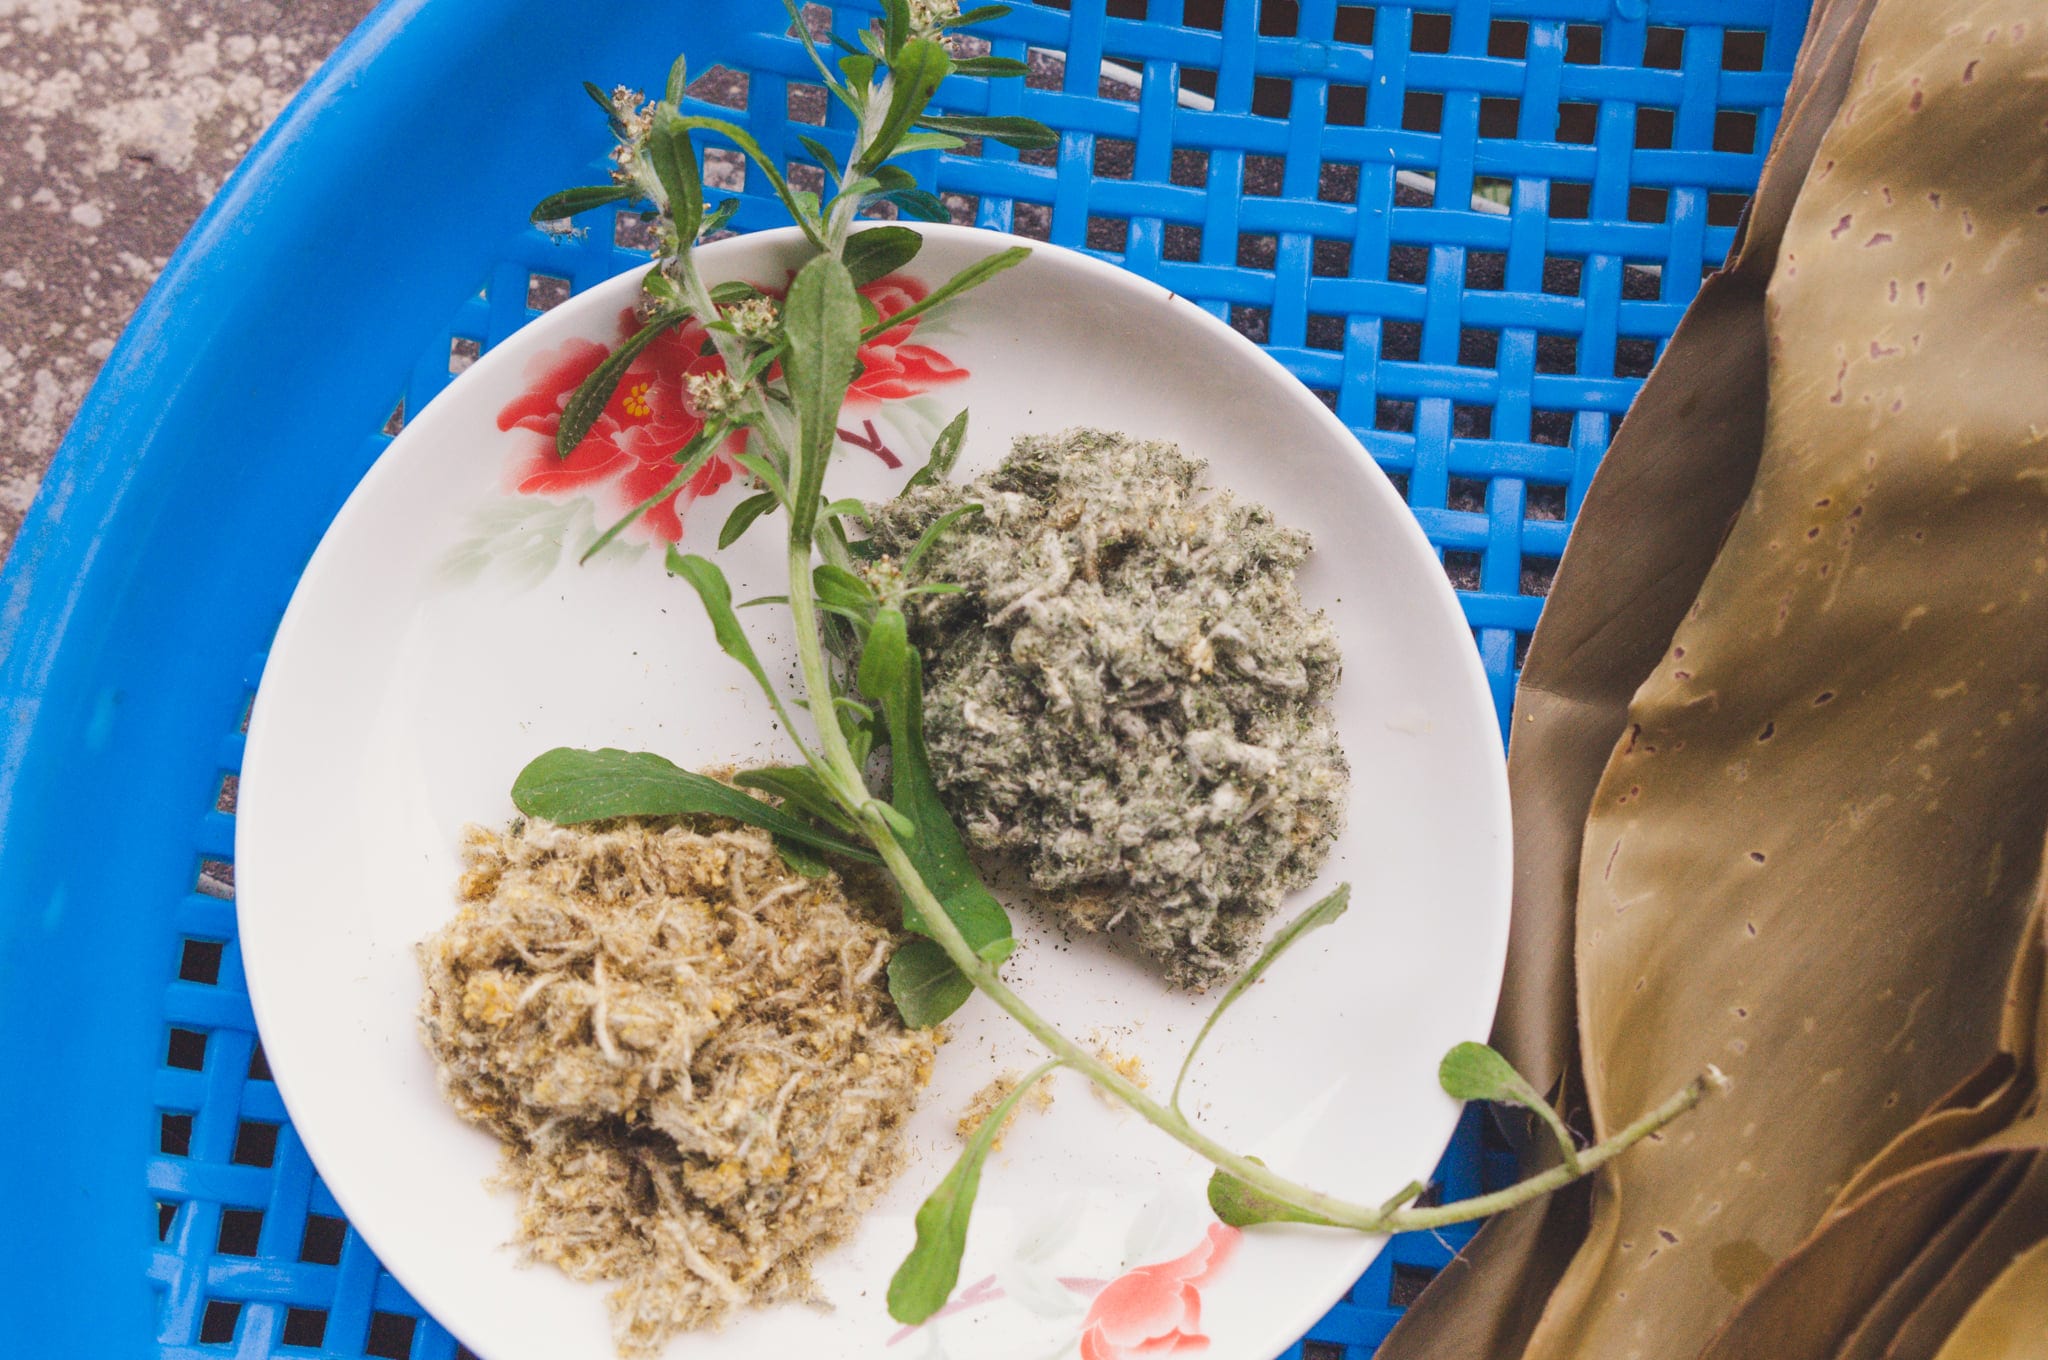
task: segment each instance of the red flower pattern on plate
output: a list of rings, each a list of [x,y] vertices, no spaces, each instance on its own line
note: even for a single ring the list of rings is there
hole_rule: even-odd
[[[567,459],[557,457],[554,445],[564,407],[583,380],[641,324],[631,309],[620,312],[612,346],[574,338],[528,364],[525,390],[498,413],[501,431],[525,430],[543,438],[532,442],[514,469],[514,485],[519,494],[557,496],[594,492],[606,514],[621,514],[660,492],[675,475],[674,454],[702,429],[703,418],[690,401],[685,380],[692,375],[724,371],[722,358],[704,352],[707,332],[695,318],[662,334],[634,359],[601,414]],[[913,317],[860,346],[861,374],[847,393],[849,410],[918,395],[969,375],[936,349],[910,341],[922,318]],[[735,476],[731,457],[744,449],[744,435],[734,435],[688,484],[644,512],[639,528],[657,541],[676,542],[682,537],[682,514],[696,498],[710,494]],[[895,316],[928,295],[925,285],[899,273],[860,288],[884,320]]]
[[[1242,1235],[1240,1230],[1219,1223],[1210,1225],[1204,1240],[1188,1253],[1171,1261],[1136,1267],[1108,1284],[1096,1296],[1084,1321],[1079,1347],[1082,1360],[1124,1360],[1130,1356],[1174,1353],[1207,1348],[1210,1339],[1200,1331],[1201,1287],[1230,1259]]]

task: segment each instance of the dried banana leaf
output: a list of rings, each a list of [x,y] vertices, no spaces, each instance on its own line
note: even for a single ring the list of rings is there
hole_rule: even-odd
[[[1938,1354],[1935,1360],[2037,1360],[2048,1353],[2048,1243],[2043,1241],[2013,1261],[1971,1309]]]
[[[1660,665],[1638,692],[1584,829],[1576,939],[1581,1043],[1595,1128],[1614,1129],[1711,1061],[1727,1069],[1735,1089],[1602,1174],[1586,1243],[1559,1283],[1525,1353],[1533,1358],[1688,1356],[1710,1338],[1765,1266],[1797,1248],[1860,1168],[1995,1048],[2006,974],[2029,907],[2048,808],[2048,418],[2048,247],[2039,143],[2048,85],[2028,74],[2048,58],[2048,36],[2034,3],[1880,0],[1865,28],[1851,85],[1788,222],[1766,301],[1771,373],[1764,449],[1749,497]]]

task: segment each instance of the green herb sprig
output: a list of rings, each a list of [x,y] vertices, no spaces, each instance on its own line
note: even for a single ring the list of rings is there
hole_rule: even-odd
[[[797,644],[802,698],[784,697],[752,649],[724,574],[710,558],[669,551],[668,568],[696,591],[720,647],[759,683],[795,747],[799,763],[741,774],[734,783],[773,796],[771,803],[647,753],[554,749],[522,770],[512,794],[521,812],[566,824],[627,815],[717,814],[765,828],[801,872],[824,872],[826,856],[881,863],[897,886],[909,939],[888,965],[889,989],[906,1024],[936,1025],[978,991],[1030,1033],[1049,1057],[985,1123],[917,1216],[917,1241],[887,1291],[891,1315],[914,1325],[940,1309],[955,1286],[982,1167],[1004,1116],[1034,1080],[1066,1066],[1211,1163],[1210,1205],[1230,1225],[1292,1220],[1378,1234],[1436,1227],[1512,1208],[1589,1172],[1692,1108],[1721,1077],[1712,1068],[1637,1121],[1595,1145],[1581,1149],[1554,1108],[1494,1051],[1463,1043],[1444,1058],[1439,1080],[1452,1097],[1523,1104],[1554,1131],[1563,1162],[1506,1190],[1442,1206],[1412,1206],[1424,1187],[1414,1183],[1380,1204],[1355,1204],[1300,1184],[1210,1138],[1181,1108],[1180,1095],[1201,1045],[1224,1012],[1296,943],[1346,910],[1348,884],[1316,903],[1282,929],[1204,1023],[1164,1105],[1044,1019],[998,973],[1016,943],[1006,911],[981,880],[942,801],[924,744],[920,655],[909,639],[901,574],[860,560],[848,523],[860,506],[825,500],[823,484],[860,345],[911,315],[945,303],[1026,259],[1024,246],[993,253],[941,284],[909,311],[881,320],[856,289],[913,261],[923,241],[912,227],[854,225],[884,203],[905,216],[944,220],[944,208],[896,160],[979,136],[1024,149],[1057,145],[1056,134],[1035,120],[937,115],[930,104],[949,77],[1021,75],[1023,64],[1001,57],[954,57],[946,35],[1009,13],[1001,4],[961,12],[956,0],[883,0],[883,18],[828,62],[790,0],[783,0],[826,89],[853,117],[851,144],[843,158],[809,136],[799,140],[827,177],[828,195],[799,191],[741,126],[683,111],[687,71],[679,59],[659,100],[590,87],[616,137],[612,183],[564,190],[534,208],[537,223],[619,203],[647,202],[656,216],[657,258],[642,280],[642,327],[589,376],[564,408],[556,449],[568,457],[600,414],[632,359],[662,332],[694,318],[704,326],[726,372],[692,380],[706,430],[674,454],[679,487],[734,433],[746,436],[738,461],[764,489],[737,504],[717,539],[724,549],[779,511],[786,524],[788,594],[750,603],[787,606]],[[736,199],[708,206],[696,139],[728,141],[756,165],[813,250],[780,304],[746,285],[707,286],[696,266],[696,243],[731,219]],[[958,455],[967,425],[964,411],[939,437],[909,486],[945,477]],[[871,751],[891,748],[887,796],[870,788],[864,769]],[[593,552],[633,520],[641,506],[597,539]]]

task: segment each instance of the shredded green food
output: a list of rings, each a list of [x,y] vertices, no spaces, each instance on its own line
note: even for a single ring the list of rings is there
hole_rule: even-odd
[[[796,876],[763,832],[705,818],[565,827],[529,820],[502,834],[472,827],[458,915],[418,948],[426,985],[420,1025],[448,1100],[506,1144],[502,1181],[522,1197],[517,1239],[529,1254],[583,1280],[610,1281],[615,1340],[622,1354],[649,1354],[680,1330],[722,1323],[740,1305],[816,1298],[808,1267],[815,1255],[843,1240],[901,1166],[903,1124],[932,1067],[934,1036],[902,1027],[882,979],[892,937],[850,906],[838,879]]]
[[[963,589],[911,600],[912,632],[925,657],[925,730],[941,792],[975,848],[1019,856],[1034,883],[1088,930],[1134,921],[1138,942],[1175,985],[1202,987],[1237,969],[1286,894],[1311,882],[1341,828],[1348,774],[1329,701],[1340,674],[1340,651],[1329,619],[1305,606],[1293,580],[1311,542],[1261,507],[1199,486],[1203,466],[1170,444],[1084,429],[1057,436],[1020,438],[998,469],[968,485],[927,484],[876,510],[872,538],[881,551],[901,562],[942,515],[978,503],[981,512],[956,519],[903,572],[909,584],[950,583]]]

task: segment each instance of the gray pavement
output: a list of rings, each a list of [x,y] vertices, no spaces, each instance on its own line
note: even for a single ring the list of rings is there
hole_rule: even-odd
[[[86,0],[0,0],[0,558],[11,546],[43,472],[111,346],[167,258],[242,155],[310,73],[372,7],[370,0],[177,0],[149,6]]]

